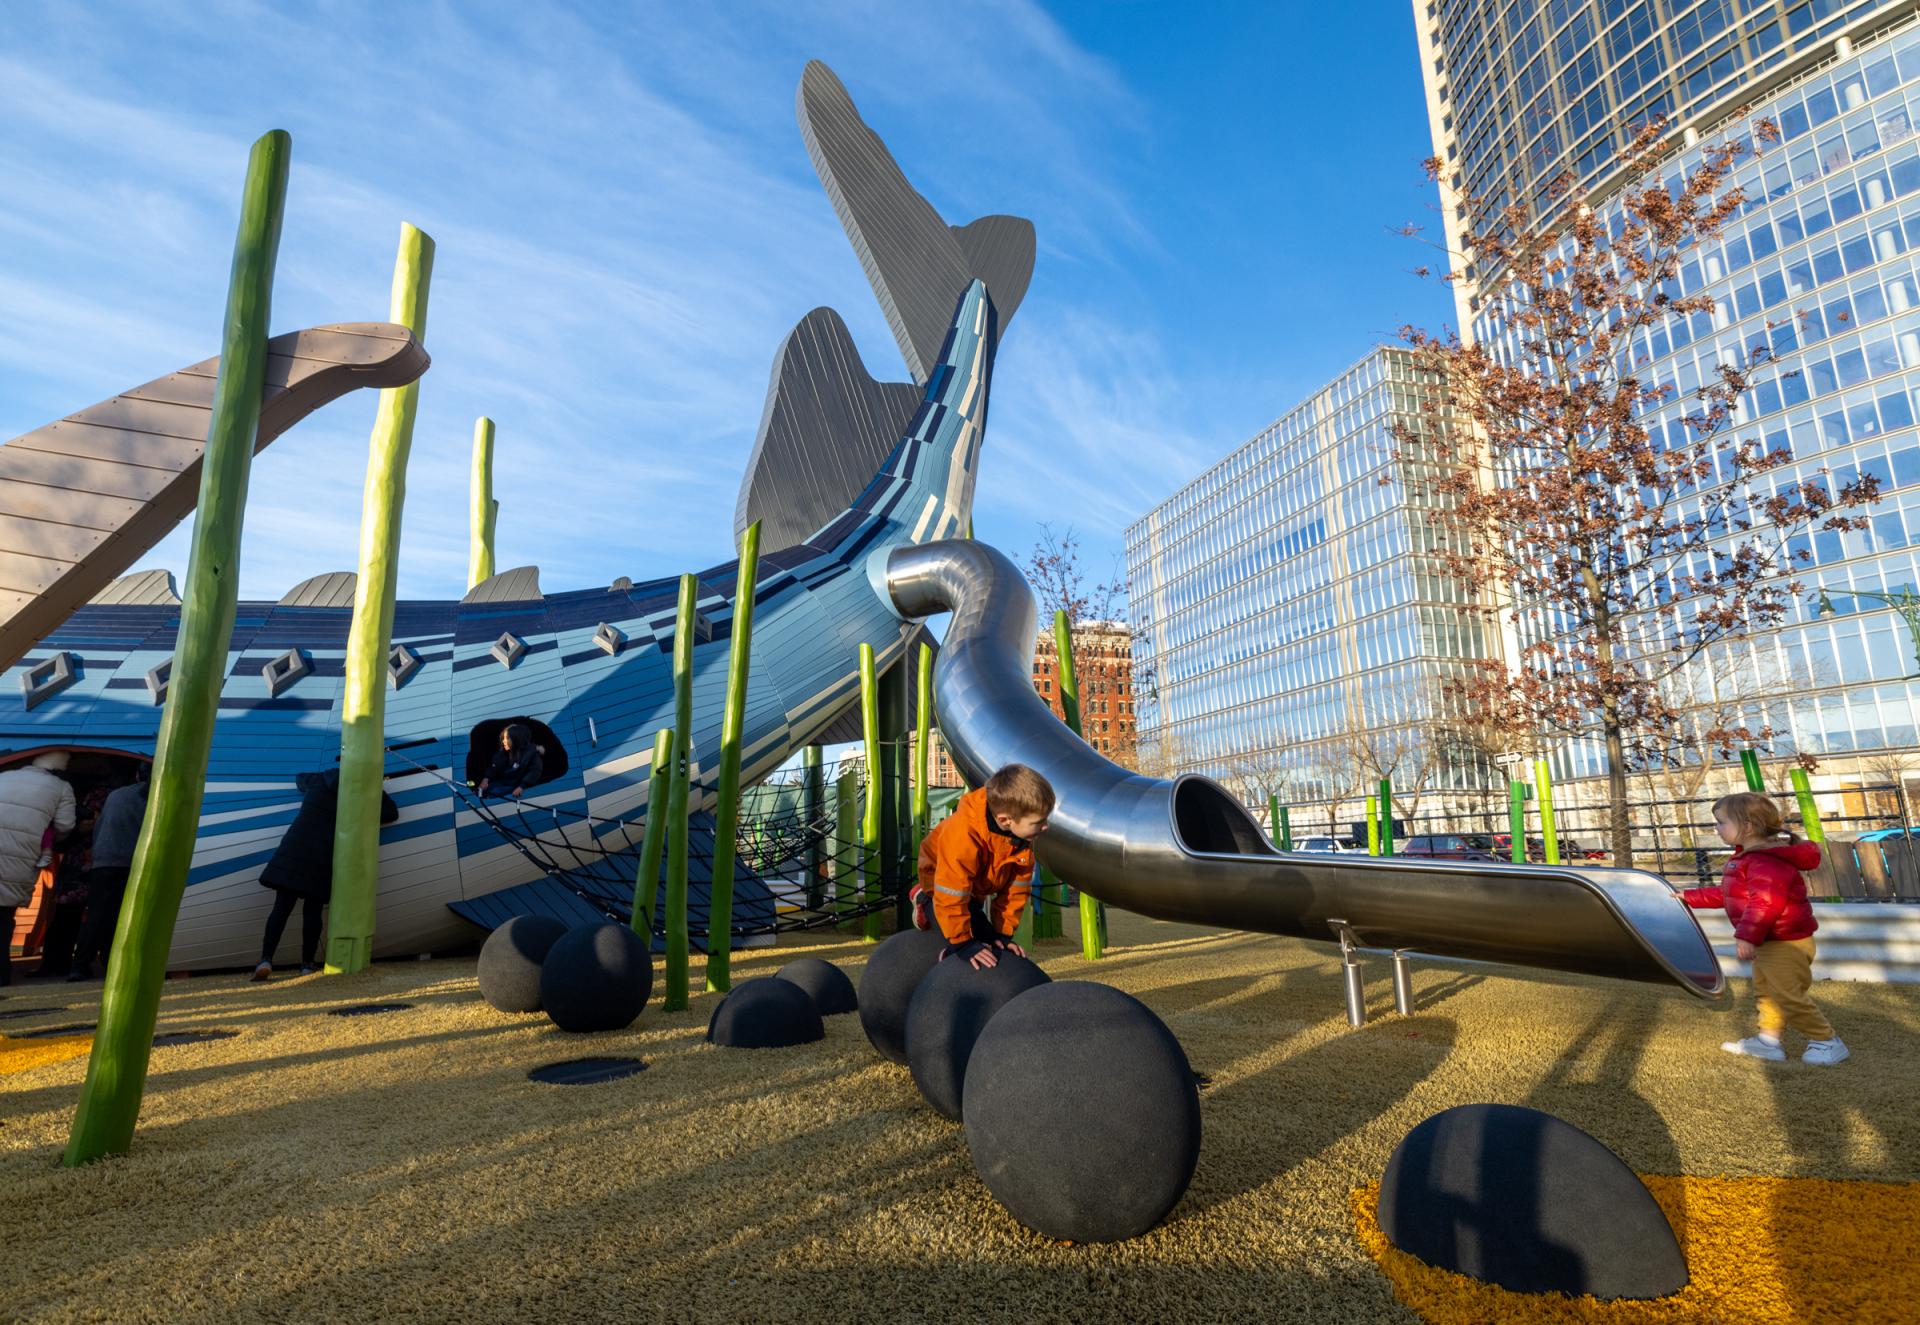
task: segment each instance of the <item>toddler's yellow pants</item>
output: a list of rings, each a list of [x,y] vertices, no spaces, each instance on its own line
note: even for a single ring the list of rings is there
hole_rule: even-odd
[[[1811,1041],[1833,1038],[1834,1029],[1809,997],[1816,944],[1811,937],[1794,940],[1770,940],[1759,945],[1751,964],[1761,1031],[1777,1037],[1787,1025]]]

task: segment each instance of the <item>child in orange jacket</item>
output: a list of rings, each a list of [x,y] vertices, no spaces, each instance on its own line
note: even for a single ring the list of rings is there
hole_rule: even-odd
[[[915,926],[924,929],[937,925],[949,944],[941,959],[957,953],[978,970],[993,967],[1001,950],[1025,956],[1013,937],[1029,898],[1034,869],[1033,840],[1046,828],[1055,804],[1055,793],[1044,777],[1025,765],[1011,764],[998,770],[983,787],[961,797],[953,814],[928,833],[921,846],[914,900]]]

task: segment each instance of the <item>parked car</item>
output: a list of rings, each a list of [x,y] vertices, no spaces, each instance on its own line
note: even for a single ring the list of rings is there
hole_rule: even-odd
[[[1396,846],[1396,854],[1442,859],[1485,862],[1496,861],[1493,837],[1483,834],[1425,834],[1412,837],[1402,846]]]
[[[1562,861],[1568,863],[1583,861],[1606,861],[1610,854],[1602,849],[1584,847],[1570,839],[1561,839],[1558,844]],[[1529,862],[1543,863],[1546,859],[1545,844],[1541,838],[1529,836],[1525,840],[1526,855]],[[1490,834],[1494,852],[1500,860],[1511,860],[1511,833]]]
[[[1315,836],[1296,840],[1293,844],[1293,850],[1301,852],[1351,852],[1365,850],[1350,839],[1330,836]]]

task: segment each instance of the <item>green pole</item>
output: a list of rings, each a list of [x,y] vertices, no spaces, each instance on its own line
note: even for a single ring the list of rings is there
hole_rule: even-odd
[[[495,574],[494,545],[499,504],[492,494],[492,474],[495,425],[492,419],[482,416],[475,423],[470,491],[470,534],[469,589]]]
[[[64,1161],[69,1167],[129,1149],[137,1121],[171,939],[196,842],[211,740],[236,612],[238,567],[245,502],[265,375],[272,286],[292,147],[289,134],[275,129],[256,141],[251,150],[231,268],[219,366],[205,450],[173,671],[158,734],[149,800],[118,921],[87,1073]]]
[[[1075,734],[1084,737],[1072,643],[1071,623],[1065,610],[1056,610],[1054,621],[1054,639],[1060,692],[1066,723]],[[1079,891],[1079,919],[1084,960],[1098,960],[1104,955],[1106,924],[1104,907],[1082,887]]]
[[[667,827],[667,858],[664,1011],[679,1011],[688,1007],[689,959],[688,914],[688,854],[693,668],[693,618],[698,589],[695,575],[683,574],[680,581],[673,650],[673,670],[675,697],[674,754],[669,792]]]
[[[806,867],[807,871],[806,904],[810,909],[819,910],[823,903],[822,876],[826,853],[823,849],[823,839],[817,828],[822,814],[824,797],[823,750],[817,745],[809,745],[803,750],[802,761],[803,771],[802,814],[807,834]]]
[[[929,829],[929,784],[932,696],[933,650],[924,640],[918,648],[916,695],[916,733],[912,821],[912,836],[914,855],[916,863],[920,847]]]
[[[1509,778],[1509,809],[1510,849],[1511,858],[1514,863],[1526,864],[1525,829],[1526,825],[1525,806],[1525,785],[1519,781]]]
[[[1377,796],[1369,795],[1365,799],[1366,824],[1368,843],[1368,854],[1375,856],[1380,855],[1380,836],[1378,818]]]
[[[1809,840],[1816,843],[1825,843],[1826,836],[1813,795],[1806,769],[1795,767],[1790,770],[1790,779],[1796,798],[1804,829]]]
[[[1280,840],[1279,844],[1283,851],[1292,851],[1292,847],[1289,808],[1282,805],[1279,810]]]
[[[867,783],[861,827],[864,888],[863,901],[870,907],[879,901],[880,829],[882,784],[878,716],[878,686],[872,644],[862,642],[859,647],[859,672]],[[882,917],[876,909],[866,915],[863,930],[864,941],[877,942],[881,938]]]
[[[1390,778],[1382,778],[1379,783],[1378,795],[1380,808],[1379,821],[1379,831],[1381,842],[1380,854],[1384,856],[1394,856],[1394,845],[1392,803],[1392,787]]]
[[[664,728],[656,733],[649,773],[647,812],[636,878],[636,898],[630,922],[633,931],[651,943],[660,873],[660,864],[669,812],[670,783],[675,739],[674,728]]]
[[[1268,806],[1269,812],[1269,837],[1278,844],[1281,836],[1281,813],[1277,795],[1270,793]]]
[[[859,838],[856,774],[849,768],[835,780],[836,824],[833,856],[834,904],[837,913],[852,902],[858,891],[851,886]]]
[[[1552,796],[1552,787],[1549,767],[1547,759],[1541,758],[1535,760],[1536,786],[1543,829],[1544,852],[1546,863],[1556,865],[1561,863]]]
[[[726,992],[730,987],[731,908],[740,789],[742,746],[750,661],[752,625],[761,522],[755,521],[745,531],[738,565],[722,732],[705,984],[709,992]]]
[[[1748,791],[1764,793],[1765,787],[1757,752],[1751,749],[1743,749],[1739,753]]]
[[[407,468],[420,390],[419,381],[381,390],[364,485],[358,577],[344,666],[340,776],[336,809],[326,968],[328,974],[355,973],[370,965],[379,883],[379,825],[385,764],[384,721]],[[411,224],[402,223],[390,297],[390,321],[407,327],[419,341],[425,339],[429,291],[435,248],[431,238]]]

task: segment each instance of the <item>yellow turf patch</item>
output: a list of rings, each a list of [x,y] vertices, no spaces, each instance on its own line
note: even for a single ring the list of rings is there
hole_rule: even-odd
[[[1428,1265],[1390,1245],[1377,1223],[1378,1182],[1351,1191],[1350,1204],[1360,1241],[1393,1283],[1397,1297],[1433,1325],[1461,1325],[1466,1322],[1738,1322],[1742,1325],[1818,1322],[1907,1322],[1920,1296],[1920,1265],[1911,1248],[1911,1231],[1920,1221],[1920,1185],[1800,1178],[1706,1178],[1641,1175],[1676,1231],[1692,1278],[1680,1293],[1658,1300],[1604,1302],[1591,1297],[1515,1293]]]
[[[40,1038],[15,1038],[0,1036],[0,1075],[22,1072],[48,1064],[62,1062],[90,1053],[93,1037],[89,1034]]]

